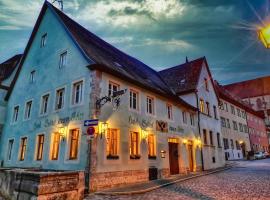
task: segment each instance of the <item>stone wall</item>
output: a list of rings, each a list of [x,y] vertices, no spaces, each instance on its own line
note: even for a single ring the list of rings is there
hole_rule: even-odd
[[[18,169],[0,169],[0,191],[2,195],[9,199],[13,199],[22,200],[27,199],[50,200],[56,199],[75,200],[79,200],[83,199],[84,195],[84,172],[48,172],[34,171]]]

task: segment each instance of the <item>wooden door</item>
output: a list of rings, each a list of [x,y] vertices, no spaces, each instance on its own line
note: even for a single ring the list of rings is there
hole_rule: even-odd
[[[170,174],[179,174],[179,169],[178,152],[178,143],[170,143],[169,141],[169,158],[170,170]]]
[[[193,172],[194,171],[194,167],[193,152],[193,146],[194,145],[190,144],[188,146],[188,152],[189,166],[190,171]]]

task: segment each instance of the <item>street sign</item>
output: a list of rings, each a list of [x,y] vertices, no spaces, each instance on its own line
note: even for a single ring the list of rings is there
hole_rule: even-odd
[[[94,135],[95,133],[95,128],[91,126],[87,128],[87,134],[90,135]]]
[[[90,120],[85,120],[84,122],[84,126],[97,126],[98,125],[98,121],[100,120],[96,119],[92,119]]]

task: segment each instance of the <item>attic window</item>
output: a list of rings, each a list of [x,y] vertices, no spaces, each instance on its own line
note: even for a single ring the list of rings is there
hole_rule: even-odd
[[[41,40],[41,48],[45,46],[47,41],[47,33],[46,33],[42,35]]]

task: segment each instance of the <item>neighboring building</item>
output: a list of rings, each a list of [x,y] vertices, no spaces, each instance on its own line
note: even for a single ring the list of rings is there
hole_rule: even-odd
[[[22,56],[23,55],[17,54],[19,55],[16,55],[11,58],[0,64],[0,140],[1,142],[1,137],[2,131],[6,117],[6,110],[7,102],[5,98],[6,95],[11,85],[11,83],[14,78],[17,68],[19,62]]]
[[[218,92],[220,101],[220,107],[219,105],[221,122],[222,129],[221,127],[223,138],[223,142],[225,154],[225,160],[232,160],[241,159],[245,158],[248,154],[247,153],[251,150],[250,143],[249,133],[247,123],[247,115],[246,110],[251,110],[242,100],[238,98],[238,99],[231,95],[229,92],[216,82],[216,88]]]
[[[245,81],[234,83],[227,85],[224,86],[229,92],[236,96],[240,98],[248,104],[256,111],[260,112],[261,113],[260,117],[264,116],[266,126],[267,126],[268,143],[270,143],[270,76],[265,76],[267,77],[263,77]],[[257,142],[262,140],[256,139],[257,140],[256,144]]]
[[[215,89],[213,80],[205,57],[188,62],[181,65],[160,71],[160,74],[171,88],[176,91],[177,94],[187,102],[198,108],[199,130],[200,135],[203,142],[203,155],[204,169],[209,169],[223,166],[225,162],[224,158],[224,154],[222,146],[222,139],[220,118],[218,108],[218,97]]]
[[[136,59],[122,52],[85,29],[49,3],[45,1],[24,53],[11,88],[6,96],[8,100],[6,122],[4,127],[0,153],[5,167],[40,168],[50,170],[86,170],[86,183],[93,190],[129,183],[145,181],[156,178],[167,177],[171,174],[185,173],[202,169],[201,154],[201,142],[198,128],[197,109],[180,98],[166,85],[157,72]],[[89,119],[99,119],[99,126],[95,129],[95,136],[89,145],[87,133],[94,131],[84,126],[84,121]],[[207,151],[215,152],[217,143],[216,138]],[[220,167],[218,155],[214,155],[212,161],[218,163],[212,167]],[[210,81],[209,90],[213,91]]]

